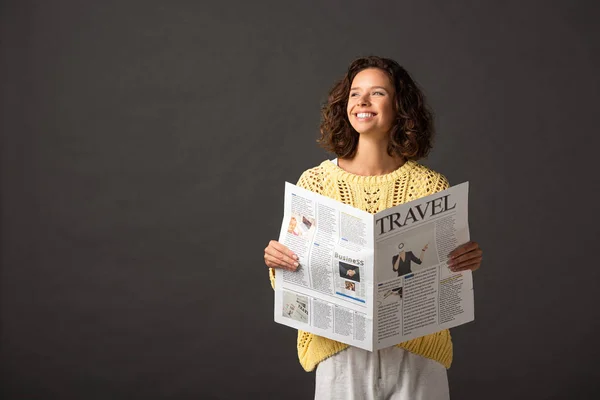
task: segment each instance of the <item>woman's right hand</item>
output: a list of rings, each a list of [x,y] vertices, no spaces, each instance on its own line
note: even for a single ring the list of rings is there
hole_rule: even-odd
[[[271,240],[265,250],[264,259],[267,266],[271,268],[280,268],[295,271],[299,265],[298,260],[298,256],[285,246],[275,240]]]

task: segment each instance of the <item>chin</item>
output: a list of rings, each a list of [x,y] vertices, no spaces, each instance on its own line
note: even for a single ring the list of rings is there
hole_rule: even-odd
[[[383,134],[381,130],[375,128],[367,129],[363,128],[362,126],[360,130],[355,127],[353,128],[360,134],[358,135],[362,135],[370,137],[379,137],[384,138],[388,135],[384,132]]]

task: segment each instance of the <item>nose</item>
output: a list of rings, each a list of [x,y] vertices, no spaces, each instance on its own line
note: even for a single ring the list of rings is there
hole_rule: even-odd
[[[360,96],[357,102],[357,105],[362,106],[366,106],[369,104],[368,95],[369,94],[364,94]]]

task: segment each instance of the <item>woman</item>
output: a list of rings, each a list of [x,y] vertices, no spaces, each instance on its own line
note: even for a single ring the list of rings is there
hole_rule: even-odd
[[[423,261],[425,253],[428,247],[427,243],[421,250],[420,257],[416,257],[412,251],[404,251],[404,243],[400,243],[398,247],[399,253],[392,257],[392,268],[394,272],[397,272],[398,276],[401,276],[412,272],[411,267],[411,262],[421,265]]]
[[[287,232],[297,236],[299,235],[296,229],[297,223],[297,221],[295,217],[291,217],[288,227]]]
[[[377,57],[356,59],[350,66],[344,78],[334,86],[322,111],[320,144],[337,155],[337,160],[326,161],[302,174],[297,185],[372,213],[446,189],[449,183],[444,176],[415,162],[429,153],[433,134],[432,117],[421,92],[407,72],[393,60]],[[370,352],[299,330],[297,343],[300,362],[307,372],[316,369],[316,399],[377,399],[382,398],[415,399],[445,399],[449,397],[446,370],[452,362],[452,344],[449,332],[446,330],[414,339],[380,351]],[[451,271],[475,270],[479,268],[483,254],[477,243],[469,242],[452,251],[448,263]],[[298,257],[286,247],[274,240],[266,247],[264,257],[273,281],[276,268],[295,270],[298,266]]]

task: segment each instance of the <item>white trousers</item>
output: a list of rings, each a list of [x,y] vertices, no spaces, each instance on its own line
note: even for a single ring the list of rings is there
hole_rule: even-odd
[[[381,399],[406,400],[449,400],[449,389],[446,368],[438,362],[417,355],[397,347],[392,347],[372,352],[353,347],[350,347],[323,361],[317,366],[316,375],[315,400],[377,400]]]

